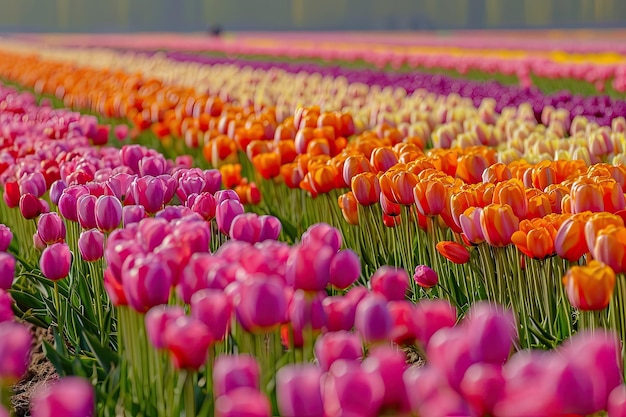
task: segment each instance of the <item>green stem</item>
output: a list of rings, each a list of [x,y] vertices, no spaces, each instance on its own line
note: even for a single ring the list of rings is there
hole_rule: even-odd
[[[185,417],[195,417],[196,413],[195,412],[195,403],[193,373],[189,371],[186,371],[184,392],[185,402]]]
[[[64,315],[61,309],[62,306],[60,300],[60,295],[57,281],[53,281],[53,294],[56,312],[57,314],[57,324],[59,333],[62,339],[64,339]]]

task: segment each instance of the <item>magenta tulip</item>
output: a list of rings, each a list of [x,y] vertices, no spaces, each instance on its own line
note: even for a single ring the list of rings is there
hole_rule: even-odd
[[[31,194],[38,198],[43,196],[47,190],[46,182],[44,177],[41,172],[37,171],[29,174],[24,175],[19,181],[20,194]]]
[[[143,177],[148,175],[156,177],[160,175],[165,174],[167,170],[167,164],[164,157],[161,155],[156,156],[145,156],[139,160],[138,165],[139,171],[139,175]]]
[[[323,394],[325,410],[328,417],[351,416],[373,417],[378,415],[384,395],[385,389],[382,379],[377,375],[369,374],[361,368],[360,363],[344,360],[339,360],[333,363],[325,380]]]
[[[167,304],[170,296],[171,288],[174,282],[172,272],[166,263],[163,262],[157,257],[151,254],[146,256],[140,255],[130,255],[124,263],[122,278],[122,283],[129,305],[139,312],[144,313],[153,307],[162,304]]]
[[[409,277],[404,269],[387,266],[382,266],[372,275],[370,283],[373,292],[383,295],[387,300],[391,301],[404,300],[409,286]]]
[[[250,279],[241,285],[239,299],[235,306],[236,315],[239,322],[248,332],[265,332],[270,331],[280,324],[285,323],[287,316],[287,303],[284,288],[275,280],[259,275],[255,276],[250,276]]]
[[[13,283],[15,276],[15,268],[16,264],[15,259],[11,254],[4,252],[0,252],[0,290],[9,290]]]
[[[415,312],[415,318],[417,338],[423,347],[427,347],[432,336],[439,330],[443,328],[453,327],[456,323],[457,319],[457,313],[455,308],[446,300],[423,300],[416,305]]]
[[[38,233],[36,231],[33,235],[33,245],[37,250],[42,251],[47,247],[46,243],[42,241]]]
[[[10,417],[10,415],[8,411],[2,406],[0,404],[0,417]]]
[[[222,355],[217,358],[213,367],[213,391],[216,398],[229,393],[239,388],[245,387],[254,389],[258,391],[260,386],[260,369],[256,359],[252,356],[243,354],[237,355]]]
[[[460,391],[465,399],[479,415],[492,415],[496,404],[504,398],[504,394],[505,381],[502,375],[502,367],[497,365],[482,363],[476,363],[468,368],[461,382]]]
[[[314,348],[316,358],[320,366],[323,371],[328,371],[334,362],[341,359],[346,360],[357,361],[361,359],[363,355],[363,346],[361,340],[357,334],[344,331],[337,331],[324,334],[317,339]]]
[[[205,324],[195,318],[187,316],[182,316],[168,323],[163,334],[163,338],[166,348],[169,352],[175,367],[178,369],[186,369],[197,370],[204,364],[207,358],[207,351],[209,346],[213,341],[209,330]]]
[[[430,288],[435,286],[438,282],[438,276],[436,272],[429,267],[425,265],[420,265],[416,267],[415,272],[413,278],[418,285],[424,288]]]
[[[351,286],[359,277],[361,273],[361,264],[357,254],[349,248],[336,253],[332,259],[330,267],[330,284],[339,289],[343,290]]]
[[[129,126],[125,124],[122,124],[115,126],[113,130],[115,137],[120,141],[122,141],[126,139],[128,135],[129,131]]]
[[[393,301],[388,303],[388,308],[391,316],[392,326],[390,337],[393,342],[399,345],[413,345],[417,339],[417,328],[415,308],[415,304],[407,300],[400,300],[398,301]]]
[[[178,181],[179,186],[176,193],[181,202],[186,202],[189,196],[193,194],[199,195],[205,191],[206,181],[201,171],[197,169],[193,169],[191,170],[186,170],[180,177]]]
[[[134,204],[142,205],[147,213],[154,214],[162,208],[166,201],[168,190],[167,184],[163,179],[150,176],[135,178],[129,187],[129,192],[132,196]]]
[[[360,333],[364,340],[370,343],[385,341],[390,335],[392,323],[386,300],[382,295],[371,293],[361,300],[357,306],[355,314],[355,328]]]
[[[59,201],[64,189],[68,187],[67,186],[62,180],[58,180],[54,182],[53,182],[50,188],[49,194],[51,200],[53,204],[58,205]]]
[[[32,417],[54,417],[58,416],[71,417],[90,417],[95,415],[95,397],[94,390],[91,384],[88,380],[77,377],[66,377],[54,382],[52,386],[44,390],[37,394],[33,401],[32,412]]]
[[[126,205],[131,204],[127,200],[131,193],[130,187],[133,182],[138,176],[127,173],[120,172],[110,177],[106,182],[108,187],[116,197]]]
[[[309,245],[311,241],[317,241],[330,246],[335,254],[340,249],[342,242],[342,237],[339,230],[325,223],[318,223],[311,226],[302,236],[302,245]]]
[[[204,289],[195,293],[191,298],[191,315],[204,323],[211,333],[212,340],[217,341],[223,340],[229,330],[230,322],[232,314],[233,308],[229,298],[225,295],[223,291],[211,289]]]
[[[194,253],[185,267],[177,285],[177,295],[187,304],[189,304],[193,295],[202,289],[209,288],[208,279],[208,275],[209,271],[213,266],[222,264],[222,259],[209,253]],[[224,289],[228,283],[220,287],[209,287],[216,289]]]
[[[69,273],[72,259],[72,255],[68,245],[64,243],[56,243],[47,247],[43,252],[40,259],[40,269],[43,275],[49,280],[56,281],[66,278]]]
[[[183,307],[159,305],[152,308],[146,313],[145,318],[146,333],[148,338],[153,346],[158,349],[164,349],[166,346],[166,342],[164,338],[165,330],[171,322],[185,315]]]
[[[0,224],[0,252],[6,252],[8,249],[11,243],[13,236],[12,232],[11,232],[10,228],[3,224]]]
[[[376,347],[369,352],[369,356],[364,361],[362,367],[369,374],[378,376],[382,379],[385,390],[383,398],[383,407],[407,413],[410,409],[409,401],[403,379],[403,374],[408,367],[405,353],[397,348],[387,345],[382,345]]]
[[[193,212],[197,213],[204,219],[208,221],[212,220],[215,216],[216,212],[216,201],[213,195],[207,192],[205,192],[200,194],[192,196],[187,200],[188,206]]]
[[[11,321],[0,322],[0,385],[6,386],[15,383],[25,374],[28,369],[30,358],[31,345],[33,339],[29,329],[25,326],[19,323]]]
[[[138,239],[141,243],[143,248],[148,252],[154,251],[172,231],[172,228],[170,224],[167,220],[160,218],[146,218],[138,223],[138,227],[137,231]]]
[[[14,315],[12,305],[13,305],[13,301],[10,295],[6,290],[0,289],[0,323],[7,321],[11,321],[14,319]]]
[[[324,408],[321,390],[322,370],[318,367],[311,364],[303,365],[289,365],[282,368],[276,373],[276,387],[278,407],[281,416],[291,416],[324,417]]]
[[[89,194],[89,190],[85,186],[81,185],[75,185],[66,188],[61,195],[58,202],[58,208],[60,213],[65,219],[76,222],[78,221],[77,202],[78,198],[83,195]]]
[[[308,294],[302,290],[296,290],[293,295],[289,304],[288,313],[289,319],[291,323],[294,335],[294,344],[297,348],[303,346],[305,339],[313,339],[308,341],[313,344],[316,336],[326,323],[326,315],[322,303],[326,295],[324,291],[314,295]]]
[[[426,365],[421,367],[410,367],[404,372],[403,379],[412,412],[418,412],[423,405],[428,401],[434,399],[438,393],[452,391],[442,372],[437,368]]]
[[[468,341],[470,348],[472,357],[475,362],[481,362],[490,363],[496,365],[502,365],[509,357],[514,341],[517,337],[517,329],[513,315],[510,311],[506,311],[498,307],[491,305],[486,302],[474,303],[468,312],[467,317],[463,324],[467,327]]]
[[[206,186],[204,191],[214,194],[220,190],[222,183],[222,177],[221,172],[217,169],[210,169],[202,172],[206,181]]]
[[[468,340],[466,329],[457,326],[438,330],[432,337],[427,346],[426,352],[429,365],[439,369],[445,376],[451,388],[458,390],[466,370],[474,363]]]
[[[28,220],[34,219],[38,216],[43,212],[41,203],[39,199],[32,194],[28,193],[21,195],[19,202],[19,209],[23,217]]]
[[[261,224],[259,217],[256,213],[244,213],[236,216],[232,221],[229,231],[229,235],[231,239],[244,241],[253,244],[260,240],[259,239],[261,230]]]
[[[66,236],[66,227],[61,217],[56,213],[46,213],[41,215],[37,223],[37,232],[41,241],[48,245],[60,242],[63,242]]]
[[[261,224],[261,228],[259,236],[258,241],[261,242],[268,240],[277,240],[280,234],[282,229],[282,225],[279,219],[273,216],[263,215],[258,217]]]
[[[131,224],[138,223],[146,217],[145,207],[138,205],[129,205],[123,207],[122,212],[122,221],[124,228]]]
[[[145,149],[139,145],[125,145],[120,149],[120,153],[123,163],[131,169],[134,173],[139,174],[139,162],[143,157],[145,153]]]
[[[608,404],[607,409],[609,417],[626,417],[626,385],[621,384],[614,388],[610,393],[608,400]]]
[[[95,228],[97,227],[95,210],[96,202],[98,198],[94,195],[88,194],[80,196],[77,200],[77,213],[78,221],[82,228],[86,230]]]
[[[342,296],[334,296],[332,297],[326,297],[322,303],[326,317],[326,324],[324,330],[326,332],[336,332],[342,330],[348,331],[353,328],[355,315],[356,305],[349,298]]]
[[[215,404],[215,417],[272,417],[271,405],[266,396],[257,390],[251,388],[243,387],[234,390],[222,396],[217,397]]]
[[[88,262],[93,262],[102,258],[104,254],[104,243],[105,237],[103,233],[96,229],[92,229],[81,232],[78,242],[78,247],[81,257]]]
[[[226,189],[228,190],[220,190],[213,193],[216,200],[216,205],[218,206],[223,202],[229,200],[234,200],[238,202],[240,202],[240,198],[239,197],[235,191],[230,189]]]
[[[320,291],[325,289],[329,282],[330,278],[330,267],[333,257],[336,252],[331,246],[315,240],[309,240],[307,244],[302,243],[293,247],[286,266],[286,278],[288,283],[296,289],[302,289],[306,291]]]
[[[239,215],[244,213],[244,207],[238,200],[228,199],[218,204],[216,210],[216,221],[219,229],[222,234],[228,235],[230,231],[233,220]]]
[[[96,200],[95,211],[96,222],[98,229],[104,233],[109,233],[115,229],[120,225],[122,218],[122,204],[116,197],[103,195]]]

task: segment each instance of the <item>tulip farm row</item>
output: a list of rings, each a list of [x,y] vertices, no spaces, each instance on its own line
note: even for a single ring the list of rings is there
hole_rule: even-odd
[[[12,388],[28,370],[33,336],[26,323],[52,331],[42,349],[61,377],[32,394],[31,416],[219,416],[223,417],[448,416],[550,417],[595,415],[626,416],[623,345],[626,341],[626,102],[618,98],[558,93],[425,74],[246,59],[64,47],[5,40],[0,45],[0,223],[0,417],[12,415]],[[621,67],[615,63],[610,77],[617,77]]]

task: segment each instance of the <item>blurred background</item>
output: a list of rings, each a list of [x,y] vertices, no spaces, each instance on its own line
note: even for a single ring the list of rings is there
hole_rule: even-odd
[[[626,27],[626,0],[107,0],[0,0],[0,32],[113,32],[172,31],[193,32],[202,31],[214,24],[225,30],[436,30],[471,29],[580,28],[615,28]]]

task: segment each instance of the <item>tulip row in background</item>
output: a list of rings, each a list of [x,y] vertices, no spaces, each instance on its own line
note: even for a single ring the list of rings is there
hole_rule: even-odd
[[[617,42],[585,42],[585,39],[549,42],[549,35],[530,43],[527,34],[523,35],[523,42],[513,36],[477,36],[465,33],[443,37],[416,35],[369,34],[331,33],[322,34],[302,33],[296,36],[279,33],[248,34],[240,33],[221,38],[208,38],[204,36],[173,36],[169,33],[166,38],[153,35],[99,35],[78,38],[71,36],[28,37],[33,40],[54,45],[101,47],[141,50],[177,50],[226,53],[232,55],[248,55],[280,57],[291,60],[305,58],[326,61],[338,61],[350,65],[365,63],[379,67],[406,68],[410,70],[447,71],[460,76],[477,77],[482,80],[497,78],[519,83],[523,86],[538,85],[550,92],[578,86],[588,93],[608,91],[622,95],[626,88],[624,65],[624,52]],[[614,39],[620,39],[618,33]]]
[[[232,161],[238,150],[246,150],[253,163],[245,170],[251,175],[260,175],[271,181],[259,180],[267,197],[265,209],[279,216],[290,230],[303,230],[314,222],[327,220],[342,228],[349,247],[353,247],[366,262],[366,278],[382,264],[392,263],[410,270],[417,264],[429,263],[447,279],[436,291],[450,298],[463,310],[474,300],[489,298],[507,304],[520,300],[514,307],[523,319],[523,345],[553,345],[571,334],[578,320],[570,312],[560,281],[570,262],[577,262],[586,252],[595,253],[595,235],[586,239],[566,240],[576,242],[574,251],[563,248],[556,236],[571,213],[590,211],[619,211],[624,208],[620,169],[597,164],[584,173],[590,163],[613,158],[619,160],[623,146],[623,119],[613,119],[612,129],[602,128],[580,116],[569,122],[567,113],[545,108],[541,115],[549,127],[537,125],[531,110],[525,107],[498,115],[493,108],[493,102],[487,101],[477,110],[469,104],[458,120],[437,125],[437,117],[459,101],[453,98],[445,102],[435,101],[416,114],[424,120],[412,127],[421,131],[420,136],[407,138],[400,127],[392,128],[386,123],[363,133],[347,145],[340,135],[348,135],[352,130],[350,115],[320,114],[319,108],[300,109],[294,118],[286,118],[276,128],[270,112],[258,129],[259,141],[244,136],[254,128],[255,114],[247,117],[252,127],[237,131],[237,118],[214,117],[215,122],[229,121],[227,135],[210,140],[203,148],[214,165]],[[518,159],[529,145],[546,151],[536,159],[561,157],[570,153],[583,159],[578,162],[541,163],[535,166],[520,161],[507,166],[496,163],[494,150],[469,146],[500,143],[506,140],[509,150],[500,154],[499,158]],[[594,286],[580,284],[568,286],[572,303],[577,307],[603,309],[611,297],[613,285],[609,279],[602,282],[602,296],[581,302],[580,293],[587,294]],[[449,266],[433,248],[460,264],[470,260],[470,252],[458,243],[469,236],[474,245],[486,239],[487,243],[471,251],[481,254],[464,267]],[[432,141],[438,146],[462,145],[466,150],[421,152],[433,124],[435,129]],[[340,195],[337,190],[348,185],[354,189],[339,199],[343,215],[351,224],[365,218],[361,228],[352,228],[342,222],[333,201]],[[527,271],[524,257],[517,261],[517,252],[510,244],[516,231],[515,243],[523,254],[542,260],[558,251],[561,257],[537,263],[527,262],[534,267]],[[623,335],[622,314],[614,309],[606,320]],[[288,188],[300,188],[318,198],[311,200]],[[595,197],[575,200],[579,190],[585,190]],[[539,291],[548,295],[539,301],[534,294]],[[222,172],[232,174],[231,166],[225,165]],[[505,276],[490,283],[490,275]],[[568,131],[573,135],[569,138],[557,139]],[[372,245],[368,239],[376,236],[378,244]],[[210,100],[211,110],[217,112],[214,100]],[[60,92],[53,84],[45,89]],[[488,182],[481,185],[471,185],[484,179]],[[383,213],[384,225],[376,218]],[[281,201],[280,205],[272,207],[272,201]],[[462,227],[462,215],[469,219]],[[71,99],[81,96],[60,94]],[[546,143],[545,136],[555,138]],[[510,264],[520,266],[511,271]],[[175,112],[184,110],[177,105]]]

